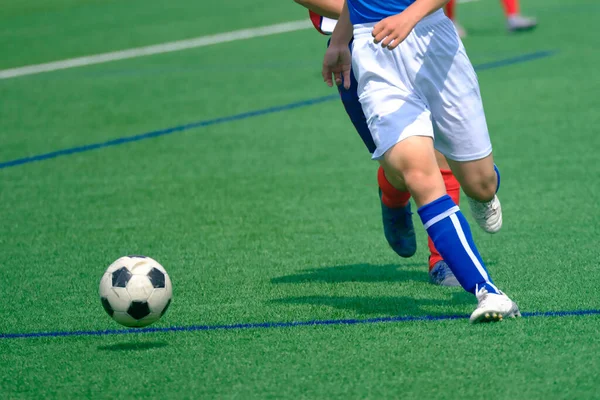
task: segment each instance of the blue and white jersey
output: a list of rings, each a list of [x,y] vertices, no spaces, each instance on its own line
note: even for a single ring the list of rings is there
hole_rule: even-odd
[[[401,13],[403,11],[412,4],[416,0],[347,0],[351,21],[353,25],[373,22],[377,22],[387,17]]]

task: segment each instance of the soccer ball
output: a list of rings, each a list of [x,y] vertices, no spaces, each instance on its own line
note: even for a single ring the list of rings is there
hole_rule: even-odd
[[[101,279],[99,292],[102,305],[106,312],[118,323],[128,327],[144,327],[157,321],[165,314],[171,302],[172,292],[172,287],[170,279],[166,271],[157,261],[145,256],[132,255],[120,258],[109,266]]]

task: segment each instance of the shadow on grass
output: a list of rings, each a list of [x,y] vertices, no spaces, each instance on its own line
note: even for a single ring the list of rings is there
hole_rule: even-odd
[[[411,262],[411,263],[377,265],[365,263],[348,265],[344,265],[320,268],[308,269],[300,273],[273,278],[271,279],[271,283],[276,284],[286,283],[287,284],[296,284],[312,282],[338,283],[353,282],[364,282],[368,283],[383,282],[404,282],[406,281],[429,282],[428,268],[426,263]],[[486,263],[487,267],[494,266],[497,262],[488,260]],[[414,270],[417,266],[419,270]]]
[[[271,279],[271,283],[277,284],[284,283],[294,283],[319,282],[335,283],[350,282],[386,282],[415,281],[428,282],[428,272],[426,263],[418,263],[398,264],[376,265],[364,263],[358,264],[309,269],[301,273],[279,277]],[[420,270],[413,270],[412,267],[421,267]]]
[[[450,300],[437,299],[417,298],[404,296],[372,297],[366,297],[354,296],[350,297],[320,296],[292,297],[274,300],[271,302],[282,304],[296,304],[305,305],[326,306],[344,310],[350,310],[363,315],[411,315],[415,316],[424,315],[445,315],[450,312],[449,307],[458,306],[469,304],[475,305],[476,302],[473,295],[465,292],[453,292]],[[431,312],[431,306],[440,308],[440,312]],[[422,308],[427,306],[427,311]]]
[[[131,342],[127,343],[120,343],[112,345],[102,346],[98,346],[97,350],[106,351],[140,351],[161,348],[167,347],[169,343],[165,342]]]

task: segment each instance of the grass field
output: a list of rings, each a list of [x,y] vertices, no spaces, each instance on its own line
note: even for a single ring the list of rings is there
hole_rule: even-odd
[[[375,169],[334,93],[321,82],[319,69],[326,40],[310,29],[171,53],[0,80],[0,398],[218,398],[587,399],[598,398],[600,307],[598,257],[600,174],[597,151],[600,147],[599,4],[591,0],[526,0],[523,12],[539,16],[540,29],[526,35],[507,35],[497,2],[484,0],[459,6],[460,19],[471,34],[465,44],[479,75],[497,162],[503,173],[504,231],[492,237],[475,228],[473,234],[497,284],[518,302],[527,317],[498,324],[473,326],[465,318],[475,307],[475,299],[458,288],[442,288],[428,284],[426,236],[418,224],[419,252],[410,260],[400,260],[387,246],[382,234]],[[0,17],[0,70],[306,18],[306,13],[290,0],[223,0],[211,5],[192,1],[4,0]],[[158,260],[168,270],[174,285],[173,304],[163,319],[153,326],[164,331],[127,334],[103,312],[97,293],[100,276],[112,261],[125,254],[145,254]],[[177,127],[156,137],[86,150],[83,146]]]

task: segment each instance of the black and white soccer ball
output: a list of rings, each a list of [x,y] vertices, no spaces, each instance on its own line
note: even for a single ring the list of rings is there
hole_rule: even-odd
[[[156,261],[149,257],[133,255],[120,258],[109,266],[101,279],[99,292],[102,305],[106,312],[118,323],[128,327],[143,327],[158,321],[166,312],[171,302],[172,294],[172,287],[170,279],[165,269]]]

